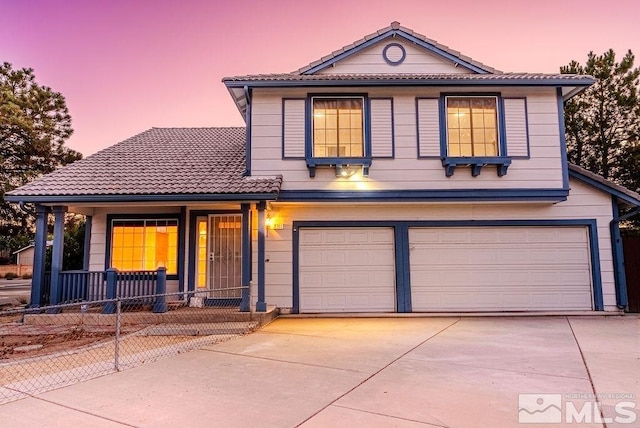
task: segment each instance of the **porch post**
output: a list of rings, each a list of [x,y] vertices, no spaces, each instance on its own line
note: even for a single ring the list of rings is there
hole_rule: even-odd
[[[256,305],[256,312],[266,312],[267,305],[265,299],[265,242],[266,218],[265,214],[266,202],[262,201],[257,204],[258,214],[258,241],[257,272],[257,279],[258,297]]]
[[[250,282],[250,269],[252,261],[250,248],[251,242],[250,204],[243,203],[241,204],[242,214],[242,281],[241,279],[242,290],[240,307],[240,311],[247,312],[250,310],[250,288],[249,290]]]
[[[158,267],[157,272],[157,284],[155,292],[156,294],[156,299],[153,308],[153,313],[162,313],[167,312],[168,308],[166,301],[166,267]]]
[[[61,289],[60,272],[62,271],[63,261],[64,239],[64,229],[65,215],[67,208],[63,206],[52,207],[55,218],[54,227],[54,233],[52,251],[51,275],[50,305],[57,305],[61,296]],[[60,310],[55,310],[49,311],[54,313]]]
[[[42,205],[36,205],[36,223],[34,257],[31,292],[30,307],[39,307],[43,305],[45,290],[45,266],[46,252],[47,230],[49,208]]]
[[[85,228],[84,243],[83,266],[83,270],[88,271],[89,269],[90,245],[91,241],[92,223],[92,216],[85,216]]]

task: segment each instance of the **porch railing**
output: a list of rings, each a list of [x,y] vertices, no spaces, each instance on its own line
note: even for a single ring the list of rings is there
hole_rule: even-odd
[[[95,301],[120,298],[135,298],[136,304],[153,304],[153,312],[166,312],[167,306],[165,298],[156,296],[166,293],[166,268],[160,268],[156,271],[143,271],[119,272],[113,268],[105,271],[63,271],[59,273],[59,302],[50,302],[51,273],[47,272],[45,278],[46,300],[49,304],[58,304]],[[103,313],[113,313],[116,309],[107,303],[103,308]]]

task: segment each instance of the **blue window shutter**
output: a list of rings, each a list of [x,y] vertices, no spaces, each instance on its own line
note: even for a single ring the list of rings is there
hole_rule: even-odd
[[[370,99],[371,136],[371,152],[372,157],[383,158],[392,158],[394,154],[393,152],[394,142],[393,115],[393,103],[392,99]]]
[[[521,157],[525,158],[529,157],[528,121],[527,118],[526,98],[503,98],[506,142],[507,155],[511,157]]]
[[[440,146],[439,105],[439,100],[436,98],[419,98],[417,101],[417,116],[418,150],[418,157],[440,157],[441,153]]]
[[[305,99],[283,99],[283,158],[290,158],[305,159]]]

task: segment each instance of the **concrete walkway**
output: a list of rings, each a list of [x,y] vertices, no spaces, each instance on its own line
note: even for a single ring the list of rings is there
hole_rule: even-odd
[[[640,405],[640,318],[636,316],[618,317],[376,318],[309,319],[282,317],[256,333],[157,362],[0,406],[0,422],[7,427],[50,426],[54,427],[83,426],[99,427],[142,426],[342,427],[362,426],[371,427],[502,427],[519,426],[518,417],[556,417],[552,412],[562,412],[563,422],[568,407],[589,411],[593,394],[600,394],[604,417],[613,419],[606,426],[640,426]],[[581,415],[583,421],[599,421],[600,415],[596,408],[596,415]],[[555,408],[556,397],[563,401]],[[583,426],[605,426],[600,423]]]

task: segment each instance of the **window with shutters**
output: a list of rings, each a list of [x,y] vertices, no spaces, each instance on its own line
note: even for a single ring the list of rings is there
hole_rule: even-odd
[[[441,157],[446,177],[453,176],[456,167],[470,167],[472,176],[479,176],[484,166],[496,166],[498,176],[505,176],[511,163],[511,158],[507,156],[503,117],[500,110],[501,106],[499,95],[486,94],[476,95],[449,95],[443,94],[440,100],[441,105],[440,112],[442,116],[440,122],[445,129],[440,129],[441,141]]]

